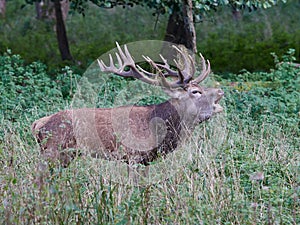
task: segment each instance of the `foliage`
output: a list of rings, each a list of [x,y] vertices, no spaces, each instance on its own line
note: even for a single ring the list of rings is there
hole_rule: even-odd
[[[78,158],[67,168],[55,168],[48,165],[39,153],[39,148],[33,142],[28,128],[33,119],[65,107],[66,101],[72,98],[77,78],[70,68],[65,68],[55,80],[50,79],[42,62],[25,65],[21,57],[7,52],[0,57],[1,85],[1,110],[0,169],[0,224],[38,223],[43,224],[71,224],[75,223],[108,224],[211,224],[216,222],[220,224],[298,224],[299,200],[299,136],[299,69],[292,66],[294,50],[290,50],[282,59],[274,54],[276,67],[268,73],[250,73],[246,71],[237,75],[232,74],[227,77],[231,79],[230,86],[223,86],[226,96],[221,104],[226,106],[226,111],[198,128],[187,143],[175,152],[187,152],[190,158],[174,175],[156,184],[138,187],[122,185],[114,182],[100,173],[103,161],[85,156]],[[131,81],[116,77],[108,80],[100,98],[107,98],[106,105],[115,100],[115,92],[131,86]],[[229,84],[226,80],[216,76],[222,85]]]
[[[296,49],[296,57],[299,62],[300,32],[298,28],[300,19],[299,4],[294,1],[263,11],[257,11],[249,13],[244,11],[243,16],[239,21],[234,21],[229,9],[219,8],[218,13],[207,15],[202,23],[196,25],[197,34],[199,38],[197,43],[198,51],[211,61],[213,72],[229,72],[236,73],[243,69],[250,71],[266,71],[274,64],[270,52],[275,52],[280,56],[290,48]],[[77,73],[82,73],[85,68],[103,53],[114,47],[117,40],[120,44],[145,39],[163,39],[167,17],[162,15],[154,21],[153,16],[147,13],[147,9],[140,7],[122,9],[118,8],[111,10],[100,10],[90,5],[90,8],[86,9],[89,16],[85,17],[75,14],[69,15],[66,24],[68,32],[71,50],[76,61],[74,65],[68,65]],[[7,48],[11,49],[16,53],[22,55],[26,63],[38,60],[47,64],[48,72],[54,76],[57,68],[67,65],[61,62],[58,50],[56,38],[53,29],[53,22],[44,22],[34,19],[34,9],[30,6],[20,9],[21,4],[16,1],[12,1],[7,4],[7,19],[0,21],[0,51],[5,52]],[[32,43],[35,43],[36,50],[32,51]]]
[[[269,73],[265,72],[251,73],[245,71],[237,75],[232,74],[229,78],[233,87],[228,87],[228,93],[227,104],[229,112],[236,111],[241,117],[256,121],[260,124],[265,123],[274,123],[279,124],[287,129],[290,128],[296,135],[300,134],[300,76],[300,68],[295,67],[293,63],[295,59],[294,55],[295,49],[291,49],[283,56],[281,61],[273,52],[276,68],[271,70]]]
[[[58,76],[56,81],[52,80],[48,75],[46,66],[40,62],[36,62],[26,65],[24,64],[24,60],[18,55],[13,55],[9,49],[7,52],[0,56],[0,72],[1,76],[0,85],[0,94],[1,92],[0,101],[0,121],[7,120],[14,122],[21,122],[25,120],[31,121],[37,117],[35,116],[44,116],[59,109],[64,107],[65,100],[63,100],[71,97],[70,83],[75,76],[69,68],[64,68]]]
[[[243,69],[250,71],[266,71],[273,66],[273,59],[270,53],[275,52],[281,56],[290,48],[296,49],[295,56],[299,62],[299,54],[300,32],[298,28],[299,24],[292,16],[291,3],[281,7],[277,7],[266,11],[259,11],[248,13],[244,12],[242,17],[237,21],[233,21],[229,12],[214,16],[213,21],[206,21],[201,24],[203,30],[197,29],[197,35],[204,39],[198,43],[198,48],[202,52],[204,52],[206,57],[210,59],[214,71],[237,73]],[[290,18],[289,26],[281,21],[285,18]],[[294,4],[295,9],[299,10],[300,5]],[[288,9],[290,11],[284,11]],[[224,74],[224,78],[227,76]]]
[[[80,13],[84,13],[84,11],[88,6],[87,2],[89,1],[102,8],[112,8],[118,6],[122,6],[124,7],[137,5],[146,6],[155,10],[154,14],[163,14],[167,13],[170,14],[174,11],[180,11],[182,7],[181,6],[186,1],[182,1],[176,0],[177,1],[165,0],[145,0],[141,1],[133,0],[117,0],[113,1],[109,0],[71,0],[71,8],[78,11]],[[275,5],[279,2],[278,1],[272,0],[263,0],[265,1],[257,0],[242,1],[234,0],[220,0],[222,1],[214,0],[194,0],[193,3],[193,11],[195,17],[201,17],[201,15],[207,11],[211,10],[215,10],[219,7],[223,6],[228,5],[235,8],[240,10],[247,8],[250,10],[254,10],[258,8],[262,8],[266,9]],[[286,2],[286,0],[281,0],[282,2]]]
[[[12,55],[10,49],[0,58],[0,65],[1,81],[0,85],[1,91],[1,111],[4,118],[14,121],[19,119],[27,114],[27,110],[31,110],[38,105],[35,103],[42,102],[53,101],[60,99],[61,95],[55,83],[48,78],[46,74],[46,68],[43,64],[36,62],[29,65],[25,66],[23,61],[19,55]],[[47,107],[46,104],[40,104],[40,111],[45,111]]]

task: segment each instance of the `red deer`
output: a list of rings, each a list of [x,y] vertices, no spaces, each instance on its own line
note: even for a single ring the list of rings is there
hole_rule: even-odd
[[[101,71],[115,74],[119,76],[134,78],[151,85],[159,85],[171,98],[164,103],[145,106],[138,106],[134,105],[111,108],[86,108],[65,110],[38,120],[32,124],[32,131],[41,148],[42,154],[51,159],[59,160],[63,166],[67,166],[79,151],[87,150],[92,156],[112,160],[119,160],[129,164],[142,164],[147,165],[159,157],[174,151],[183,138],[190,134],[198,124],[209,119],[215,114],[223,110],[219,103],[224,93],[220,88],[206,88],[198,85],[210,74],[210,63],[205,61],[201,53],[202,65],[201,75],[193,78],[196,71],[194,59],[182,50],[174,46],[182,62],[175,60],[176,69],[171,68],[166,59],[161,56],[162,63],[156,63],[148,57],[143,56],[145,60],[152,67],[155,72],[149,72],[137,65],[125,45],[123,50],[117,43],[118,52],[116,56],[118,62],[116,66],[110,54],[110,66],[105,65],[102,60],[97,60]]]

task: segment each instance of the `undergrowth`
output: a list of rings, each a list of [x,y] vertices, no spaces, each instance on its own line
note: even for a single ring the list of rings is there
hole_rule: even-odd
[[[299,68],[293,66],[293,49],[282,58],[275,57],[276,68],[267,73],[250,73],[246,71],[238,75],[229,75],[231,81],[226,81],[215,75],[226,95],[221,104],[225,106],[226,111],[198,127],[190,140],[169,156],[180,167],[169,176],[154,183],[142,186],[128,186],[114,181],[114,177],[100,173],[103,163],[100,159],[93,159],[88,156],[75,159],[68,168],[54,168],[48,165],[40,155],[39,150],[30,133],[30,124],[35,119],[67,107],[74,95],[79,77],[66,67],[55,79],[50,79],[47,75],[45,66],[41,63],[24,64],[22,58],[9,52],[0,56],[0,69],[2,75],[0,85],[1,94],[0,117],[1,122],[0,157],[0,224],[9,224],[154,224],[300,224],[299,185],[300,142],[299,137]],[[99,97],[110,94],[109,99],[114,100],[114,93],[124,88],[124,82],[131,82],[116,78]],[[145,103],[152,103],[155,99],[147,99]],[[163,170],[155,172],[167,175]]]

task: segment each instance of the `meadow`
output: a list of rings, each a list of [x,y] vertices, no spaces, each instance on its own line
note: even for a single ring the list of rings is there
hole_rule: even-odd
[[[101,173],[103,161],[86,156],[75,160],[68,168],[53,167],[46,162],[39,152],[39,148],[32,136],[30,126],[34,119],[68,107],[76,86],[79,75],[74,74],[69,68],[64,68],[54,81],[46,75],[46,66],[40,63],[25,64],[21,57],[7,52],[0,58],[2,79],[1,86],[1,103],[0,156],[1,170],[0,185],[1,195],[0,216],[2,224],[146,224],[150,223],[161,224],[280,224],[299,224],[299,150],[300,136],[299,123],[300,117],[299,69],[292,64],[294,51],[290,50],[283,58],[275,58],[276,67],[269,72],[247,73],[232,77],[229,83],[215,74],[213,83],[218,82],[227,95],[221,104],[225,106],[225,112],[198,127],[188,142],[184,143],[171,157],[181,163],[181,153],[188,154],[188,160],[174,170],[170,169],[170,174],[154,183],[138,186],[127,185],[114,180],[109,173]],[[105,99],[114,99],[114,94],[132,82],[122,79],[113,79],[106,90],[107,95],[100,95]]]
[[[6,32],[1,32],[0,82],[0,224],[300,224],[300,66],[296,63],[299,58],[299,35],[280,33],[288,40],[288,36],[293,36],[293,45],[287,44],[287,50],[278,44],[272,55],[267,51],[260,56],[268,58],[267,63],[260,66],[252,63],[259,61],[258,56],[250,58],[234,68],[225,63],[233,60],[227,55],[215,59],[216,68],[208,84],[218,86],[224,90],[225,96],[221,103],[224,108],[224,112],[197,127],[189,140],[167,158],[172,159],[178,167],[169,170],[162,179],[139,186],[127,185],[121,182],[117,182],[109,172],[101,173],[104,161],[86,156],[76,158],[68,168],[52,166],[42,157],[38,146],[31,133],[30,126],[33,121],[39,118],[69,107],[75,95],[82,75],[80,71],[103,52],[111,48],[115,40],[133,41],[133,37],[145,38],[140,36],[143,32],[132,31],[128,37],[120,27],[112,26],[115,31],[107,32],[107,26],[94,21],[88,25],[101,26],[104,36],[97,40],[97,36],[92,35],[94,28],[86,29],[85,36],[70,35],[71,41],[75,42],[73,52],[83,64],[79,66],[59,64],[58,54],[55,49],[55,43],[50,33],[36,28],[45,24],[32,23],[32,17],[22,20],[15,20],[15,26],[24,30],[23,35],[17,35],[20,30],[5,25]],[[107,83],[103,92],[99,93],[100,107],[111,106],[118,92],[126,88],[132,81],[113,77]],[[207,41],[198,45],[218,50],[214,53],[206,50],[214,68],[213,56],[223,47],[226,54],[225,42],[246,43],[246,39],[232,33],[232,39],[221,40],[214,45]],[[158,24],[155,32],[151,29],[153,39],[161,39],[163,24]],[[76,28],[75,23],[80,27],[86,22],[78,17],[71,21],[70,32]],[[141,104],[157,103],[163,100],[159,95],[145,100]],[[36,47],[42,51],[28,51],[35,36],[37,45],[49,47]],[[86,39],[92,43],[88,49],[79,39]],[[216,33],[232,29],[217,26]],[[6,49],[10,39],[13,39],[12,50]],[[128,19],[125,11],[118,20]],[[211,41],[219,37],[208,33]],[[28,34],[34,31],[41,31],[34,36]],[[286,29],[296,29],[283,23]],[[256,48],[251,52],[255,55],[260,48]],[[199,30],[200,36],[206,34],[204,30]],[[239,47],[235,50],[227,54],[238,53]],[[240,37],[240,42],[235,41],[234,37]],[[156,163],[165,163],[163,158]],[[42,62],[48,58],[50,62]],[[105,11],[101,16],[107,16]],[[246,15],[245,19],[252,20]],[[165,172],[156,170],[161,174]],[[78,35],[84,34],[78,31]],[[125,35],[119,37],[113,35]]]

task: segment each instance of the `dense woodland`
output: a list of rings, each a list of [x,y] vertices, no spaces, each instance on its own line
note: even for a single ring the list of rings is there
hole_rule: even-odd
[[[101,173],[103,160],[86,157],[76,159],[68,168],[56,168],[46,164],[30,131],[30,126],[34,120],[71,107],[82,83],[86,71],[91,71],[90,65],[100,56],[115,47],[116,41],[122,44],[144,40],[164,40],[169,20],[168,12],[161,13],[146,5],[122,5],[111,8],[100,7],[89,1],[70,1],[83,3],[84,11],[70,7],[67,14],[61,7],[71,56],[68,60],[63,60],[57,39],[55,14],[42,17],[34,1],[12,0],[0,1],[0,7],[0,172],[0,224],[190,224],[300,224],[300,144],[300,1],[278,2],[276,6],[240,9],[227,6],[211,7],[199,17],[195,16],[196,47],[211,63],[213,73],[206,85],[219,86],[226,93],[221,103],[225,109],[223,113],[198,127],[190,141],[181,146],[174,154],[186,152],[194,156],[169,177],[154,184],[138,186],[127,186],[114,181],[107,173]],[[131,85],[133,81],[111,76],[107,78],[97,93],[97,107],[112,107],[119,93]],[[162,102],[164,98],[153,93],[138,103],[144,105]],[[141,93],[149,88],[145,85],[140,89]]]

